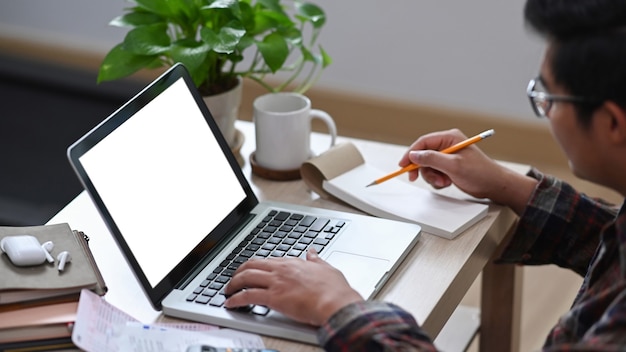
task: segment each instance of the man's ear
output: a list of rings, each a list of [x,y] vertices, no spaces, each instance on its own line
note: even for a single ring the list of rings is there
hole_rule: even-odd
[[[626,110],[619,105],[611,101],[606,101],[602,104],[602,108],[605,112],[605,122],[603,125],[605,128],[607,133],[607,137],[611,139],[613,142],[626,144]]]

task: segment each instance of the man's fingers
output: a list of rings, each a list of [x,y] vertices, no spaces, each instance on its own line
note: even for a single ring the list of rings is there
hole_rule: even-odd
[[[272,279],[272,273],[264,270],[260,270],[252,268],[247,269],[242,271],[233,276],[227,285],[224,292],[227,295],[231,295],[235,293],[244,289],[253,288],[266,288]]]
[[[233,308],[245,306],[251,304],[255,304],[269,306],[269,302],[265,299],[269,296],[263,292],[266,288],[248,288],[235,293],[231,296],[223,303],[226,308]]]
[[[284,264],[296,259],[297,258],[268,258],[264,259],[258,258],[252,258],[248,260],[239,266],[235,273],[251,269],[266,271],[270,272],[278,270]]]
[[[273,259],[271,258],[265,259],[255,258],[251,258],[239,266],[239,267],[236,271],[236,272],[240,272],[244,270],[250,269],[254,269],[267,271],[271,271],[272,269],[272,263]]]
[[[313,248],[309,248],[306,254],[306,259],[309,261],[316,261],[321,260],[319,257],[318,252]]]

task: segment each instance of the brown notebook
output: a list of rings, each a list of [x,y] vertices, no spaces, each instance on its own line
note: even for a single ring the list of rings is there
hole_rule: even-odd
[[[104,295],[106,291],[106,286],[88,246],[88,239],[82,232],[71,229],[67,223],[49,225],[18,227],[0,227],[0,239],[6,236],[23,235],[31,235],[37,238],[41,244],[50,240],[55,244],[51,254],[56,262],[24,267],[16,266],[11,262],[6,253],[0,255],[0,306],[0,311],[15,309],[25,306],[78,300],[82,288],[88,289],[100,295]],[[68,251],[72,258],[63,271],[58,270],[57,255],[63,251]]]

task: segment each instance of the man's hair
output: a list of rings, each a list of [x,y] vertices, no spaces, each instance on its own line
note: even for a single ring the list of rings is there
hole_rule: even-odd
[[[547,59],[556,82],[566,88],[571,95],[595,99],[600,102],[596,104],[576,104],[578,119],[583,125],[587,126],[594,110],[604,101],[611,100],[626,110],[626,0],[527,0],[525,7],[525,17],[527,24],[551,42],[551,54]]]

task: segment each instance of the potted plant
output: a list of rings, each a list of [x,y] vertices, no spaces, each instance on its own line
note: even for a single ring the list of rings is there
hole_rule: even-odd
[[[326,21],[325,15],[321,8],[313,4],[295,0],[290,1],[294,6],[290,10],[279,0],[132,0],[133,6],[126,9],[124,14],[112,20],[110,25],[130,28],[123,41],[110,50],[101,64],[98,76],[98,82],[113,80],[128,76],[140,70],[171,66],[177,62],[183,63],[190,73],[231,147],[234,142],[234,127],[241,95],[241,78],[248,78],[259,83],[271,92],[277,92],[296,85],[293,91],[303,93],[313,85],[325,67],[331,63],[331,59],[317,42],[319,33]],[[270,84],[276,73],[285,71],[281,80],[275,80],[275,85]],[[225,107],[223,102],[212,103],[213,100],[225,100],[236,106]],[[231,94],[235,97],[222,98],[226,94]],[[221,110],[228,116],[219,116]]]

